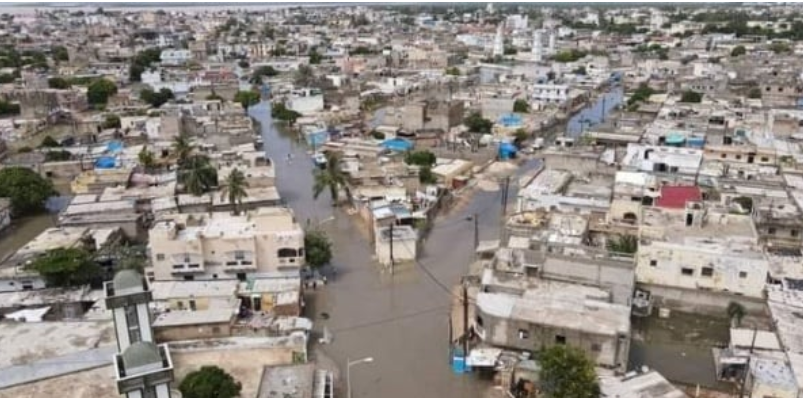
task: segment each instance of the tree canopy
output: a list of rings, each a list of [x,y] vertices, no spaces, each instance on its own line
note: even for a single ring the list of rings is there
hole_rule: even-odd
[[[45,281],[48,287],[70,287],[81,286],[89,283],[99,276],[100,272],[100,268],[93,260],[91,255],[86,249],[80,248],[71,248],[63,247],[50,250],[35,259],[25,268],[38,272]]]
[[[57,194],[51,182],[40,175],[31,169],[22,167],[8,167],[0,170],[0,197],[6,197],[10,198],[14,216],[22,216],[37,213],[43,211],[46,200],[50,197]]]
[[[121,120],[119,116],[115,114],[109,114],[107,115],[106,115],[102,124],[102,128],[107,129],[121,128]]]
[[[287,108],[284,103],[277,103],[272,106],[271,114],[273,118],[279,120],[288,122],[290,125],[294,124],[296,120],[302,116],[301,114],[293,110]]]
[[[490,134],[492,129],[493,124],[490,120],[483,118],[479,112],[473,112],[464,120],[464,124],[468,127],[469,131],[475,133]]]
[[[314,268],[318,268],[331,262],[332,256],[332,245],[327,235],[322,231],[318,229],[312,229],[305,232],[305,244],[306,264]]]
[[[160,62],[161,58],[161,49],[157,48],[149,48],[140,52],[132,59],[132,63],[129,69],[129,81],[141,81],[141,74],[154,63]]]
[[[199,369],[188,374],[182,381],[178,387],[184,398],[234,398],[240,396],[241,384],[235,380],[232,376],[217,366],[204,366]]]
[[[53,77],[48,79],[48,84],[49,88],[58,89],[66,89],[70,87],[71,87],[71,85],[70,81],[64,78],[60,77]]]
[[[520,113],[525,113],[529,112],[529,106],[528,102],[524,99],[516,99],[513,105],[513,112]]]
[[[247,91],[239,91],[235,94],[234,98],[234,102],[240,103],[243,108],[247,110],[250,106],[258,104],[261,100],[261,96],[260,93],[254,90]]]
[[[174,99],[174,94],[171,90],[167,88],[162,88],[157,93],[147,87],[140,92],[140,98],[145,102],[149,104],[153,107],[157,108],[171,100]]]
[[[417,151],[408,152],[405,156],[404,162],[408,164],[426,167],[430,167],[436,163],[436,156],[432,152],[425,150]]]
[[[593,363],[579,349],[563,345],[555,345],[541,352],[539,356],[541,371],[540,375],[542,391],[547,398],[600,398],[600,391]]]
[[[105,79],[97,79],[89,85],[87,93],[87,99],[90,104],[95,105],[105,105],[110,97],[116,94],[118,90],[116,85],[112,81]]]
[[[742,45],[738,45],[732,49],[731,54],[732,57],[736,57],[742,55],[744,55],[746,52],[746,48]]]

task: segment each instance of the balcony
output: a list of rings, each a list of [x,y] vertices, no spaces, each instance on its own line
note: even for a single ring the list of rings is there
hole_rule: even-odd
[[[205,269],[202,264],[198,263],[185,263],[181,264],[172,264],[171,274],[187,274],[204,273]]]
[[[254,261],[248,260],[233,260],[225,262],[225,272],[237,272],[256,271],[257,267]]]

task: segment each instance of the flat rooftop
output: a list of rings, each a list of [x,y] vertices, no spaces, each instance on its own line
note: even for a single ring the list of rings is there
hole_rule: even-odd
[[[571,180],[571,172],[551,169],[546,169],[536,176],[531,183],[519,191],[519,196],[534,198],[541,195],[550,194],[550,195],[559,193]]]
[[[3,348],[0,357],[0,368],[16,365],[23,365],[68,354],[76,353],[98,347],[111,346],[116,345],[113,323],[109,321],[76,321],[74,322],[48,322],[30,323],[0,322],[0,344]]]
[[[709,242],[734,243],[748,246],[755,245],[757,241],[757,234],[750,216],[729,214],[725,211],[706,211],[701,224],[695,221],[694,225],[686,226],[686,212],[681,210],[666,210],[654,208],[645,208],[643,212],[640,227],[643,237],[656,240],[684,244],[690,244],[708,241]]]
[[[236,291],[239,282],[236,280],[211,280],[207,281],[156,281],[148,283],[154,300],[167,300],[175,298],[201,297],[233,297]]]
[[[622,376],[600,376],[600,388],[603,396],[619,398],[687,398],[688,396],[669,382],[659,373],[655,371],[647,371],[649,372],[638,374],[629,373]]]
[[[183,311],[172,311],[159,314],[153,322],[153,327],[164,327],[183,326],[226,323],[230,323],[235,315],[236,308],[223,308],[221,309],[213,309],[194,311],[185,310]]]
[[[296,365],[272,366],[265,367],[263,373],[257,398],[312,398],[315,373],[315,365],[311,363]]]

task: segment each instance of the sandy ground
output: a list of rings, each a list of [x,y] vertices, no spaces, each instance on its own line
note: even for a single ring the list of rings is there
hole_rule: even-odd
[[[44,359],[114,344],[114,334],[112,322],[57,322],[35,323],[20,323],[2,322],[0,326],[0,344],[3,353],[0,357],[0,368],[15,365],[21,365]]]

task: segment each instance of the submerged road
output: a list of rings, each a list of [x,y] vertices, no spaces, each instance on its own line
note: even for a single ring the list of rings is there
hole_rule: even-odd
[[[374,363],[355,365],[351,370],[353,397],[407,398],[412,397],[480,397],[491,384],[473,374],[454,375],[449,365],[448,318],[451,296],[445,287],[451,287],[466,273],[473,254],[473,224],[465,219],[476,212],[480,214],[480,239],[496,239],[499,233],[500,193],[479,191],[447,216],[437,220],[424,245],[418,265],[407,265],[391,276],[372,259],[373,249],[353,217],[332,206],[327,192],[317,200],[312,199],[313,166],[305,147],[297,142],[294,135],[286,134],[273,127],[268,105],[264,103],[250,109],[250,114],[261,123],[265,152],[276,164],[277,186],[284,200],[294,211],[299,222],[319,223],[333,241],[335,250],[333,264],[338,271],[334,281],[308,295],[306,313],[314,320],[317,332],[325,326],[332,332],[333,343],[318,347],[338,364],[344,377],[346,361],[372,356]],[[511,183],[510,198],[515,198],[516,184]],[[287,161],[287,153],[293,154],[293,160]]]

